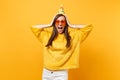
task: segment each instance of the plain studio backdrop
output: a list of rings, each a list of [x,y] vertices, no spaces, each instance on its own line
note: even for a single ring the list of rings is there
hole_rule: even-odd
[[[78,69],[73,70],[69,71],[69,80],[120,80],[120,26],[120,0],[0,0],[0,80],[41,80],[42,70],[43,64],[42,66],[43,60],[42,62],[43,56],[41,44],[34,35],[29,28],[33,25],[40,24],[46,24],[50,23],[53,17],[57,12],[61,4],[63,4],[66,15],[67,14],[69,21],[73,24],[93,24],[94,27],[92,31],[86,40],[81,44],[80,52],[80,68]]]

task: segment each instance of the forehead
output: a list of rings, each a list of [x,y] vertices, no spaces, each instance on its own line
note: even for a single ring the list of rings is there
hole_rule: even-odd
[[[65,20],[65,17],[63,16],[61,16],[56,19],[58,20]]]

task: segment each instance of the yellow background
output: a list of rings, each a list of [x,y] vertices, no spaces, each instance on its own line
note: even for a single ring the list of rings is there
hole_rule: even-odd
[[[120,26],[120,0],[0,0],[0,80],[41,80],[42,70],[42,58],[43,60],[42,54],[41,45],[39,41],[38,41],[31,31],[29,27],[36,24],[46,24],[50,23],[53,17],[56,13],[58,10],[60,6],[60,4],[63,4],[66,13],[70,22],[74,24],[93,24],[94,28],[89,37],[85,40],[81,46],[80,61],[80,67],[79,69],[71,70],[69,72],[69,80],[120,80]]]

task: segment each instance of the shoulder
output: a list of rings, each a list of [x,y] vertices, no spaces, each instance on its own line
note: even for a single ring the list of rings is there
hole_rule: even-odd
[[[79,28],[74,28],[68,27],[68,32],[72,39],[73,39],[80,36],[81,33]]]

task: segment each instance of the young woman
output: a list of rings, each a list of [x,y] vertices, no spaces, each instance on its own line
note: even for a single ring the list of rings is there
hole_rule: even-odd
[[[63,13],[58,13],[54,18],[50,25],[40,25],[32,26],[32,28],[31,29],[34,34],[39,40],[42,43],[44,56],[44,62],[43,67],[44,65],[43,71],[43,75],[42,80],[68,80],[68,71],[69,69],[78,68],[79,66],[79,62],[80,46],[81,42],[83,42],[86,38],[92,29],[92,25],[91,24],[87,25],[71,25],[68,20],[65,14]]]

